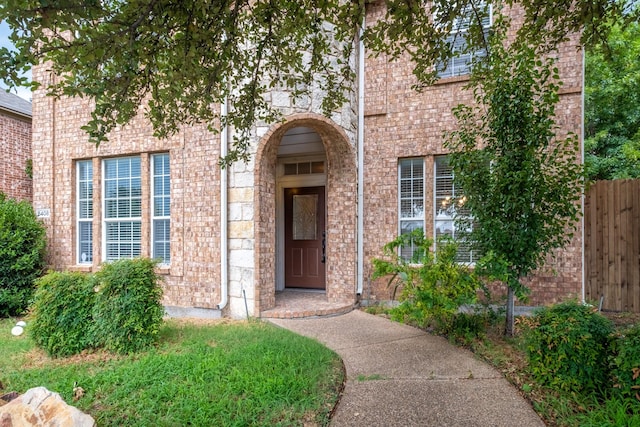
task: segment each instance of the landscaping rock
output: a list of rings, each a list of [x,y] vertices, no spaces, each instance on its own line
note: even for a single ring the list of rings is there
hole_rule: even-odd
[[[66,404],[59,394],[48,390],[44,387],[37,387],[30,390],[0,407],[0,427],[20,427],[43,426],[70,427],[95,427],[95,422],[93,418],[74,407]]]

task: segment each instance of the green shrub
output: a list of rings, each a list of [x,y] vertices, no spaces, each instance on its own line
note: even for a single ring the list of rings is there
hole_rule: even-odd
[[[61,272],[51,272],[36,281],[36,290],[30,318],[29,330],[36,344],[52,356],[56,357],[67,356],[79,353],[92,345],[91,333],[92,315],[95,293],[89,276],[83,273]]]
[[[589,306],[570,301],[540,310],[534,315],[534,321],[538,326],[528,331],[526,344],[530,370],[533,376],[543,385],[553,388],[570,392],[587,393],[600,392],[606,389],[609,379],[608,361],[613,324],[609,320],[597,313]]]
[[[104,265],[101,271],[93,275],[86,275],[81,273],[51,272],[37,281],[37,289],[31,315],[30,330],[36,344],[53,356],[66,356],[79,353],[87,348],[100,347],[120,353],[128,353],[141,350],[156,341],[164,312],[160,300],[162,293],[158,277],[155,272],[156,261],[141,258],[132,260],[122,260]]]
[[[385,259],[373,259],[374,272],[373,278],[390,276],[389,285],[401,290],[399,299],[402,303],[391,311],[392,319],[414,322],[421,326],[434,326],[437,330],[445,332],[451,328],[456,314],[460,306],[477,302],[477,291],[483,286],[468,267],[456,261],[457,245],[449,240],[439,242],[437,256],[432,251],[432,241],[424,237],[422,229],[416,229],[412,233],[402,235],[383,247]],[[412,244],[414,248],[412,259],[406,259],[400,255],[401,248]]]
[[[156,261],[144,258],[139,258],[131,260],[126,259],[104,264],[102,270],[95,274],[94,279],[98,291],[93,312],[93,334],[98,345],[116,353],[127,353],[139,351],[156,342],[164,311],[163,307],[160,302],[162,295],[162,290],[160,284],[160,278],[155,271]]]
[[[25,201],[16,201],[8,198],[0,192],[0,317],[16,316],[22,314],[28,306],[34,290],[34,280],[42,274],[44,266],[44,256],[46,243],[44,227],[37,219],[31,205]]]
[[[615,388],[623,398],[630,398],[635,400],[636,405],[640,405],[640,325],[636,325],[623,331],[616,337],[615,344],[615,354],[612,365],[612,374]]]

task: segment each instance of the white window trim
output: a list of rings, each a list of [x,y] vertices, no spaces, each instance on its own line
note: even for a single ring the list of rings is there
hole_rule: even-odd
[[[106,215],[106,186],[106,162],[113,160],[118,160],[128,158],[139,158],[142,166],[142,161],[139,156],[129,156],[127,157],[115,157],[102,160],[102,181],[101,190],[102,232],[102,240],[101,244],[102,250],[102,258],[103,262],[110,262],[114,260],[107,260],[107,223],[130,222],[140,222],[142,228],[142,216],[137,217],[117,218],[107,218]],[[142,190],[142,169],[141,171],[141,192]],[[142,237],[140,243],[142,250]]]
[[[443,74],[437,70],[440,64],[436,64],[436,69],[438,78],[443,79],[464,76],[470,74],[470,69],[467,73],[461,74],[453,73],[453,61],[462,59],[457,56],[452,56],[449,60],[448,66],[442,72],[446,71],[447,69],[451,69],[451,73]],[[454,45],[457,36],[466,34],[468,31],[468,26],[461,26],[459,23],[459,18],[455,18],[452,29],[449,33],[449,37],[453,36],[453,41]],[[493,4],[489,1],[485,2],[479,2],[479,6],[489,5],[489,17],[488,24],[483,26],[484,30],[489,30],[493,24]],[[478,51],[469,54],[471,60],[475,57]],[[437,22],[437,10],[433,17],[434,21]]]
[[[156,216],[155,213],[155,170],[155,161],[158,156],[167,156],[169,163],[169,167],[171,167],[170,153],[159,153],[151,155],[150,182],[151,183],[150,200],[151,219],[150,224],[150,235],[151,239],[150,244],[150,252],[153,258],[155,255],[155,220],[168,220],[171,228],[171,215],[164,215]],[[171,243],[169,243],[169,262],[161,261],[160,265],[165,266],[169,266],[171,261]],[[171,188],[171,173],[169,173],[170,186]],[[169,200],[171,200],[171,192],[169,188]]]
[[[76,263],[80,265],[91,265],[93,262],[93,250],[92,252],[90,260],[82,261],[80,223],[90,223],[92,228],[93,218],[93,167],[92,160],[81,160],[76,162]],[[80,191],[81,177],[80,170],[81,164],[86,164],[84,163],[91,165],[91,172],[92,194],[90,201],[92,205],[91,212],[91,216],[88,218],[81,218],[81,204]],[[93,229],[92,234],[91,245],[93,245]],[[85,201],[89,199],[81,199]]]
[[[398,216],[397,227],[397,235],[402,236],[402,223],[405,221],[421,221],[423,232],[426,230],[426,175],[426,162],[424,157],[409,157],[398,159],[397,168],[397,212]],[[403,161],[420,161],[422,164],[422,184],[423,190],[422,201],[423,207],[421,216],[405,217],[402,216],[402,195],[401,186],[402,180],[401,176],[402,164]]]

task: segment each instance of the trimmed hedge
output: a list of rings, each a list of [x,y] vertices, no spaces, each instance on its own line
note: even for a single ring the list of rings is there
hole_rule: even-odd
[[[102,270],[95,274],[51,272],[39,280],[31,317],[30,331],[37,345],[55,357],[76,354],[91,348],[101,348],[121,354],[141,351],[156,342],[164,313],[161,303],[162,293],[160,278],[155,271],[156,262],[145,258],[119,260],[103,265]]]
[[[90,329],[93,321],[92,316],[95,294],[90,277],[86,274],[74,272],[50,272],[36,282],[37,288],[31,314],[30,332],[34,339],[37,346],[43,349],[50,355],[56,357],[74,355],[92,346],[92,340]]]
[[[160,302],[162,295],[162,290],[159,284],[160,278],[155,271],[156,261],[144,258],[139,258],[131,260],[121,260],[106,264],[94,277],[98,291],[93,311],[94,324],[93,329],[93,334],[99,346],[118,353],[127,353],[139,351],[156,342],[164,313],[164,309]]]

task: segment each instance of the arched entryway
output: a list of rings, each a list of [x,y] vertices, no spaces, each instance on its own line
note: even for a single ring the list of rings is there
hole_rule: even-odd
[[[356,301],[356,211],[357,189],[356,160],[353,147],[343,129],[325,117],[313,114],[301,114],[289,118],[286,122],[276,125],[261,139],[256,156],[255,180],[256,270],[256,313],[260,315],[276,306],[276,293],[290,289],[310,289],[316,291],[315,295],[305,297],[318,308],[313,314],[329,314],[332,307],[348,307]],[[295,267],[292,275],[290,265]],[[315,259],[318,263],[308,262]]]
[[[276,291],[297,289],[326,291],[326,241],[327,205],[326,201],[327,165],[325,149],[319,134],[311,127],[297,126],[288,129],[282,137],[278,146],[276,172]]]

